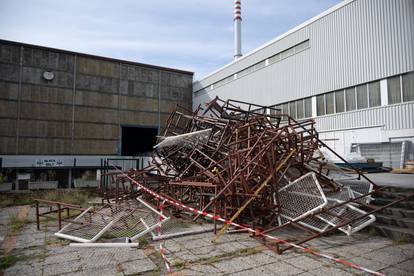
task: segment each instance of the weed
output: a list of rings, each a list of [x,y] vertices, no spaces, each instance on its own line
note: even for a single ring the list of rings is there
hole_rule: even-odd
[[[141,248],[144,247],[149,244],[148,240],[144,237],[140,237],[139,240],[139,244]]]
[[[0,194],[0,208],[23,205],[31,205],[35,204],[34,199],[42,199],[52,201],[61,201],[66,203],[75,204],[86,206],[88,202],[91,195],[91,191],[77,190],[68,191],[58,190],[52,190],[48,191],[34,191],[26,193],[18,194]]]
[[[245,248],[230,252],[224,253],[219,255],[203,258],[199,259],[199,263],[200,262],[207,264],[212,264],[217,262],[224,258],[230,258],[238,256],[246,256],[255,254],[260,252],[262,251],[258,248],[254,247],[250,248]]]
[[[0,195],[0,208],[9,207],[7,206],[12,206],[14,204],[14,200],[10,197],[6,195]]]
[[[240,252],[241,255],[250,255],[255,254],[260,252],[262,251],[254,247],[251,248],[249,248],[241,249]]]
[[[185,262],[180,260],[181,261],[176,261],[173,263],[172,264],[173,267],[179,270],[183,268],[184,268],[185,264]]]
[[[158,258],[162,258],[162,257],[161,253],[157,250],[154,250],[153,254]]]
[[[30,196],[30,194],[1,194],[0,197],[0,208],[8,207],[13,206],[26,205],[30,205],[33,203],[33,199]]]
[[[0,256],[0,270],[4,270],[8,268],[9,267],[13,266],[19,259],[17,256],[10,255]]]
[[[9,229],[11,233],[16,233],[20,231],[24,226],[27,222],[27,220],[25,219],[21,219],[15,214],[13,214],[9,216]]]
[[[68,240],[58,239],[60,240],[50,239],[46,239],[46,244],[49,246],[54,246],[56,247],[61,246],[65,246],[70,244],[72,242]]]
[[[210,257],[204,260],[206,264],[212,264],[217,262],[221,259],[220,258],[219,256],[213,256],[211,257]]]
[[[63,202],[67,203],[78,204],[83,206],[86,205],[89,199],[89,194],[82,191],[73,191],[75,192],[65,193],[62,199]]]
[[[39,197],[42,199],[52,201],[59,201],[71,204],[83,205],[87,204],[89,198],[89,194],[87,192],[83,191],[64,191],[54,190],[46,193],[45,193]]]
[[[228,257],[241,256],[245,256],[255,254],[260,252],[262,251],[257,248],[253,247],[249,248],[245,248],[230,252],[225,253],[221,255],[219,256],[221,257]]]
[[[59,240],[61,245],[64,246],[66,246],[70,244],[72,242],[69,240]]]
[[[116,236],[114,234],[110,233],[104,233],[101,237],[102,239],[107,240],[116,238]]]
[[[377,230],[376,232],[375,228],[370,227],[367,232],[368,235],[372,236],[376,236],[377,234]]]
[[[393,242],[395,245],[399,245],[404,244],[409,242],[410,240],[408,235],[403,233],[399,233],[401,234],[396,234],[396,235],[392,237]]]

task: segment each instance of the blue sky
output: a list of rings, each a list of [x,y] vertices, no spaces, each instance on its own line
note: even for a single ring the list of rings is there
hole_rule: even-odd
[[[233,59],[233,0],[111,0],[0,0],[0,38],[10,40],[116,58],[194,71],[196,80],[234,60]],[[242,0],[242,52],[246,53],[342,1],[333,0]]]

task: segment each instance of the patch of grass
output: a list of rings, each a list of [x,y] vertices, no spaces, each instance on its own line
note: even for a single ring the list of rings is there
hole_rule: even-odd
[[[393,242],[395,245],[399,245],[407,243],[411,240],[410,239],[408,235],[403,233],[399,233],[401,234],[397,234],[397,235],[392,237]]]
[[[116,236],[110,233],[104,233],[101,237],[101,239],[107,240],[116,238]]]
[[[149,244],[149,241],[144,237],[140,237],[138,241],[139,241],[139,246],[140,248],[144,247]]]
[[[2,194],[1,196],[0,194],[0,208],[9,207],[7,206],[12,206],[14,204],[14,200],[6,195]]]
[[[22,230],[24,226],[27,222],[27,219],[21,219],[15,214],[13,214],[9,216],[9,224],[8,226],[11,233],[16,233]]]
[[[173,267],[179,270],[183,268],[184,268],[185,264],[185,261],[181,261],[182,260],[178,261],[174,261],[176,262],[172,263],[172,267]]]
[[[67,203],[81,205],[86,206],[90,198],[94,197],[94,192],[86,190],[49,190],[47,191],[33,191],[25,193],[18,193],[14,194],[12,193],[4,194],[0,194],[0,208],[23,205],[32,205],[35,203],[34,199],[42,199],[52,201],[59,201]]]
[[[157,250],[154,250],[152,254],[156,257],[158,258],[162,258],[162,257],[161,253]]]
[[[374,236],[378,235],[377,230],[376,232],[375,228],[370,227],[367,232],[368,235],[370,236]]]
[[[252,248],[245,248],[230,252],[225,253],[218,255],[199,259],[199,260],[196,261],[199,262],[206,264],[212,264],[217,262],[225,258],[231,258],[239,256],[245,256],[252,255],[258,253],[262,251],[261,249],[254,247],[250,247]]]
[[[210,257],[204,260],[205,264],[212,264],[217,262],[220,261],[220,257],[218,256],[213,256],[211,257]]]
[[[252,248],[248,248],[242,249],[239,251],[241,255],[250,255],[255,254],[261,252],[261,250],[257,248],[253,247]]]
[[[46,239],[46,244],[49,246],[57,246],[55,247],[61,246],[65,246],[70,244],[72,242],[69,240],[61,239],[57,240],[53,239]]]
[[[89,193],[86,191],[77,191],[79,190],[68,191],[52,190],[54,191],[49,191],[45,193],[38,198],[51,201],[58,201],[67,203],[71,204],[75,204],[84,206],[88,204],[87,203],[89,199]]]
[[[10,255],[0,256],[0,270],[4,270],[14,265],[19,259],[17,256]]]
[[[255,247],[250,247],[252,248],[245,248],[230,252],[225,253],[220,255],[219,257],[229,257],[242,256],[246,256],[255,254],[261,252],[261,250]]]
[[[34,203],[33,199],[27,194],[0,194],[0,208],[2,208],[14,206],[26,205],[30,205]]]

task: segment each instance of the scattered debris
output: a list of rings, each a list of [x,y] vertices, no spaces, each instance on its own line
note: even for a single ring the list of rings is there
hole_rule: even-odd
[[[337,229],[349,235],[358,231],[375,221],[374,211],[369,204],[373,198],[371,194],[382,192],[380,188],[368,178],[360,170],[340,156],[319,139],[313,119],[307,119],[298,121],[274,108],[232,100],[224,101],[216,97],[203,108],[199,107],[194,113],[178,107],[170,116],[153,154],[151,164],[142,170],[130,170],[124,174],[112,172],[111,176],[114,182],[128,182],[130,178],[149,188],[157,193],[178,201],[190,207],[259,229],[265,233],[276,231],[288,226],[296,226],[315,237]],[[349,174],[324,157],[323,151],[339,159],[356,174]],[[197,220],[200,216],[173,207],[172,214],[190,217]],[[155,199],[149,195],[145,195],[149,201]]]
[[[155,209],[139,197],[134,200],[123,201],[116,204],[107,204],[97,210],[90,207],[83,212],[54,235],[59,237],[82,243],[91,243],[95,242],[100,238],[105,236],[109,239],[121,239],[126,243],[130,243],[151,232],[169,219]],[[159,216],[163,217],[163,221],[158,221]]]
[[[203,108],[199,107],[194,112],[178,107],[169,117],[148,166],[141,170],[120,171],[117,166],[105,168],[100,189],[108,204],[97,210],[88,209],[59,231],[57,236],[83,243],[92,243],[106,236],[116,239],[124,238],[127,244],[150,232],[154,240],[161,240],[160,251],[163,255],[162,239],[179,235],[197,233],[203,229],[183,231],[180,227],[171,227],[173,221],[179,217],[190,222],[205,217],[214,221],[215,241],[231,226],[230,230],[243,229],[258,237],[273,240],[275,249],[278,253],[294,248],[343,263],[343,261],[301,246],[305,242],[338,230],[350,236],[375,221],[374,213],[406,199],[412,195],[391,195],[390,203],[380,207],[370,205],[374,195],[388,193],[365,176],[361,170],[345,160],[319,139],[312,118],[298,121],[274,108],[232,100],[224,101],[216,97]],[[303,233],[290,242],[276,238],[277,233],[288,226],[300,229]],[[347,168],[346,172],[327,159],[323,152],[342,160]],[[224,223],[224,227],[217,234],[216,221]],[[355,265],[350,266],[368,272],[373,272]],[[161,206],[158,212],[154,206]],[[167,267],[169,262],[163,257]]]
[[[392,170],[391,173],[402,174],[414,174],[414,160],[407,160],[405,163],[405,168],[395,169]]]

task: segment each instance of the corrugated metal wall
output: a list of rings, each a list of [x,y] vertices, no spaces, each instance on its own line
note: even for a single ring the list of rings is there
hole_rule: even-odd
[[[383,166],[387,167],[396,168],[403,168],[404,164],[404,159],[402,156],[402,152],[403,142],[397,142],[395,143],[381,143],[363,144],[359,144],[358,146],[360,154],[364,157],[373,159],[377,162],[383,162]]]
[[[383,130],[408,129],[414,129],[414,102],[406,102],[408,103],[397,104],[373,108],[329,115],[317,117],[315,119],[317,128],[319,131],[332,130],[338,130],[370,126],[383,126]]]
[[[253,54],[194,84],[194,91],[207,87],[217,81],[289,47],[301,42],[306,39],[310,39],[310,48],[299,53],[212,90],[195,94],[194,103],[196,105],[218,95],[223,98],[235,98],[240,100],[251,101],[260,104],[275,104],[322,93],[363,83],[414,70],[414,1],[410,0],[391,1],[387,0],[355,0],[329,14]]]

